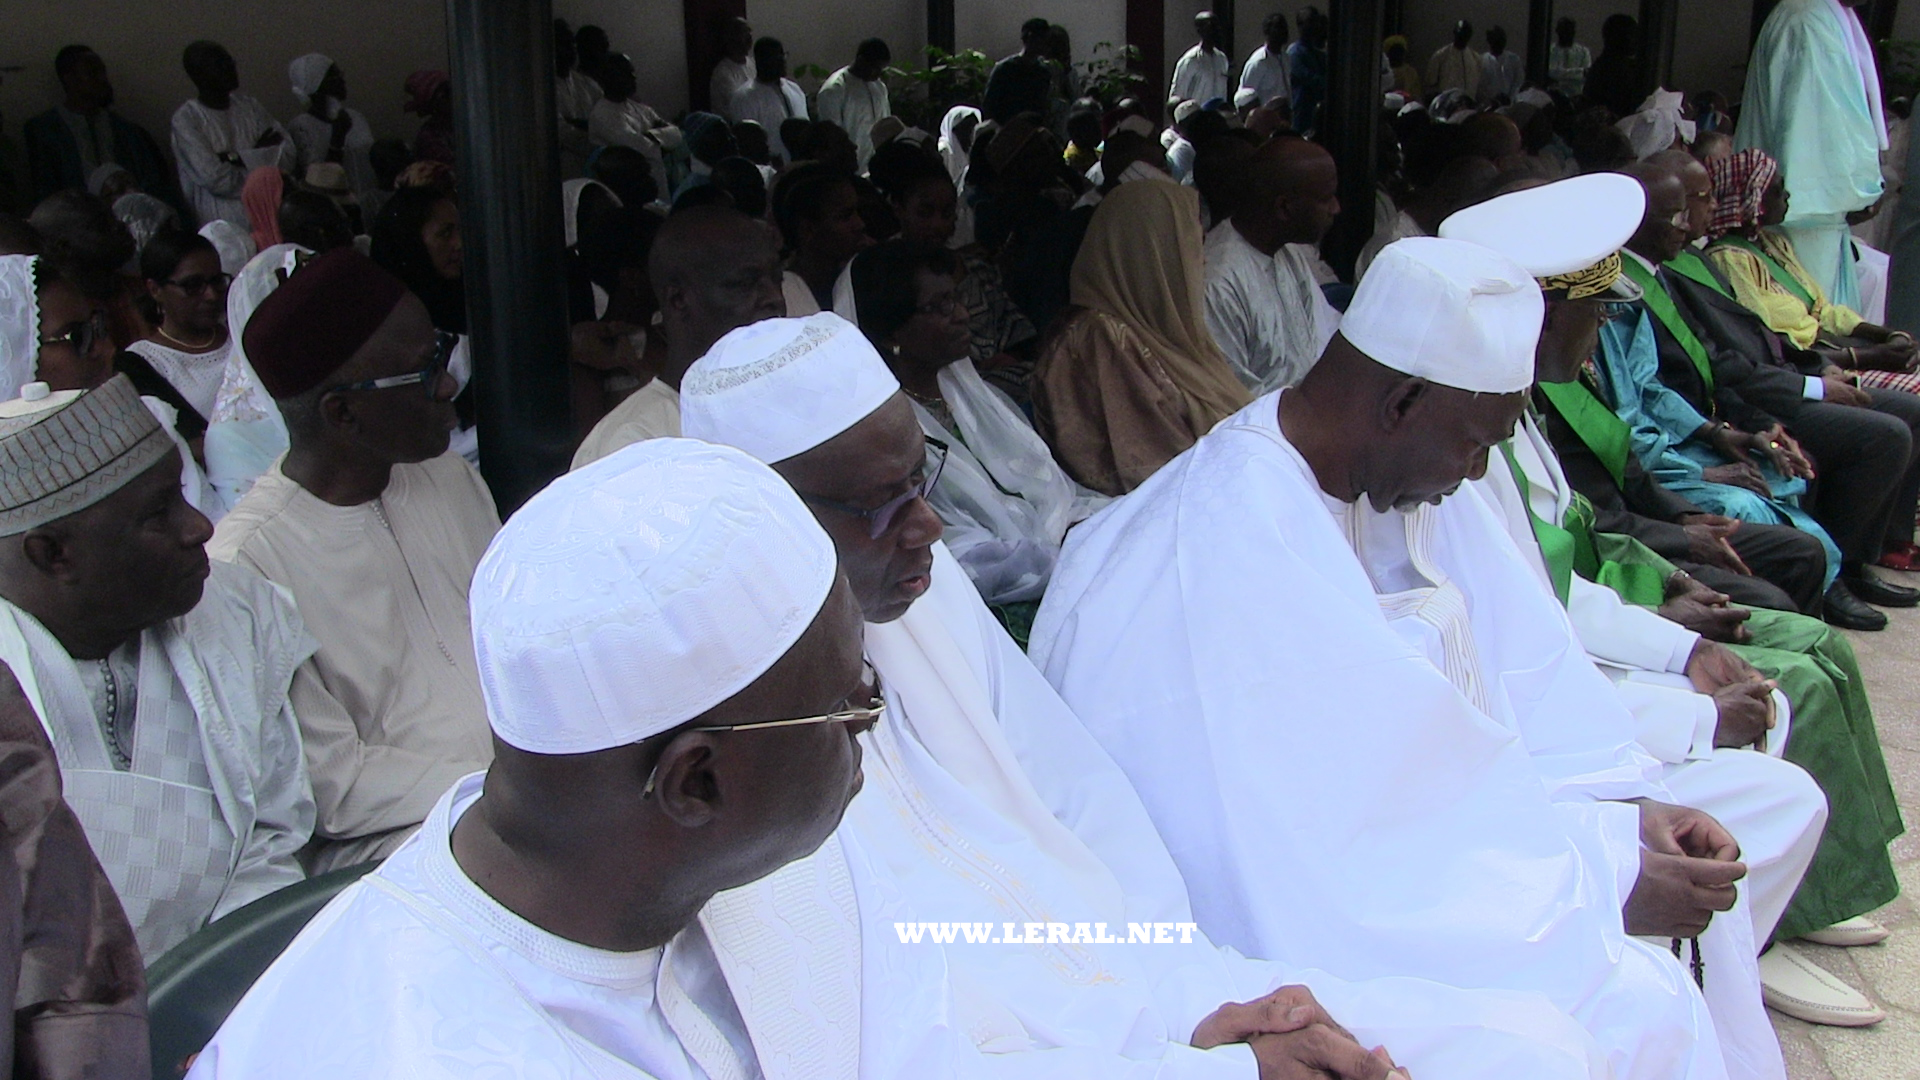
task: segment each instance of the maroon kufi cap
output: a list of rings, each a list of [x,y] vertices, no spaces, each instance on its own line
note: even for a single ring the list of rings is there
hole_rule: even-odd
[[[398,279],[349,246],[318,257],[296,271],[260,304],[246,324],[242,339],[245,353],[268,393],[276,399],[295,397],[313,388],[342,367],[386,320],[408,290]]]

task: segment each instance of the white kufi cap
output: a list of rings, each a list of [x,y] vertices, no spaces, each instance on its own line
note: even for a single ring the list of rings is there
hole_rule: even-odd
[[[766,464],[780,462],[825,443],[865,419],[900,390],[897,380],[859,328],[837,315],[827,311],[804,318],[768,319],[731,331],[687,371],[681,382],[682,433],[686,436],[739,447]]]
[[[1340,334],[1368,357],[1391,369],[1465,391],[1502,394],[1525,391],[1533,382],[1535,351],[1544,315],[1543,295],[1529,272],[1511,259],[1479,244],[1432,237],[1403,238],[1383,249],[1364,277],[1341,321]]]
[[[747,687],[789,651],[818,615],[838,575],[835,549],[808,509],[780,476],[736,449],[684,438],[643,441],[558,479],[526,503],[497,534],[476,570],[469,598],[475,647],[488,718],[499,739],[527,752],[554,755],[595,752],[644,740],[690,721]]]

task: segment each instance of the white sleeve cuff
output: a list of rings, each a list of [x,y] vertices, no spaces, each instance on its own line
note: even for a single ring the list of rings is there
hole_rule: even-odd
[[[1822,378],[1815,376],[1805,376],[1804,399],[1818,401],[1824,400],[1824,382]]]
[[[1698,633],[1681,628],[1681,633],[1677,635],[1672,645],[1672,651],[1665,670],[1671,674],[1686,675],[1691,657],[1701,638]]]
[[[1688,760],[1700,760],[1708,758],[1714,753],[1718,722],[1717,704],[1712,696],[1704,694],[1694,694],[1696,716],[1693,743],[1688,755]]]

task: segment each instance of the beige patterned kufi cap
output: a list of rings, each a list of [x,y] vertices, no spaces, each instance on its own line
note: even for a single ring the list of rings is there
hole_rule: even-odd
[[[125,375],[118,375],[95,390],[49,392],[43,382],[23,386],[21,398],[0,403],[0,536],[11,536],[70,515],[100,502],[161,460],[174,445]]]

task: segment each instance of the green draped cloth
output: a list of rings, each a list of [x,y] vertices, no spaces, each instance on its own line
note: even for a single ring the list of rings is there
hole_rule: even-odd
[[[1778,684],[1794,709],[1785,759],[1802,767],[1820,784],[1829,802],[1829,820],[1812,863],[1773,936],[1788,939],[1866,913],[1895,899],[1900,889],[1887,846],[1905,831],[1856,658],[1846,639],[1819,619],[1781,611],[1754,608],[1747,625],[1752,634],[1750,643],[1729,648]],[[1653,606],[1620,585],[1657,572],[1663,582],[1674,565],[1629,536],[1592,533],[1603,567],[1598,576],[1576,566],[1582,576],[1613,588],[1629,602]]]

